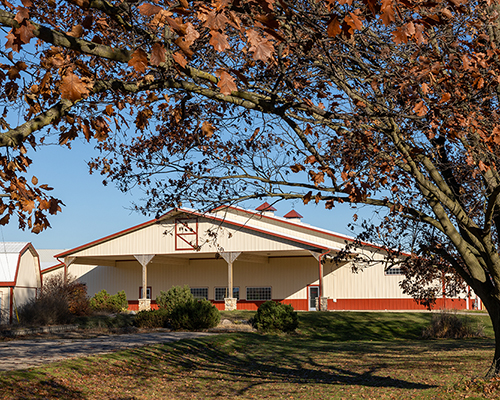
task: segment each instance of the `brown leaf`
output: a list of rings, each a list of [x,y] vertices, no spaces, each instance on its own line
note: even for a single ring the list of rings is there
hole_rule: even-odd
[[[162,10],[162,7],[148,3],[145,3],[138,7],[139,11],[141,14],[149,17],[150,16],[156,15],[158,13]]]
[[[295,164],[290,167],[292,171],[292,172],[297,173],[306,169],[305,168],[303,165],[299,164]]]
[[[423,101],[421,101],[413,108],[413,112],[417,114],[418,116],[422,116],[426,115],[428,110],[426,106]]]
[[[308,203],[311,199],[312,195],[312,191],[309,191],[303,198],[303,202],[304,204],[308,204]]]
[[[20,26],[16,31],[17,34],[22,43],[26,43],[25,44],[29,43],[31,39],[36,36],[33,34],[34,28],[30,21],[26,21],[26,23]]]
[[[335,15],[330,21],[328,25],[327,32],[328,36],[330,37],[334,37],[341,33],[342,32],[339,20],[338,19],[337,15]]]
[[[10,218],[10,214],[7,214],[1,218],[0,221],[0,225],[4,225],[8,224]]]
[[[34,175],[32,178],[32,183],[33,185],[37,185],[38,184],[38,180]]]
[[[29,10],[23,7],[17,7],[18,11],[14,19],[20,24],[25,20],[29,19]]]
[[[230,48],[230,46],[227,40],[227,36],[217,31],[210,31],[211,36],[212,36],[209,42],[212,45],[216,51],[220,52],[224,52],[225,50]]]
[[[217,82],[217,86],[220,88],[222,94],[226,95],[230,95],[233,91],[237,91],[237,87],[233,77],[223,69],[221,69],[217,71],[220,78],[218,84]]]
[[[148,65],[148,62],[147,55],[143,50],[139,48],[139,49],[135,50],[131,58],[128,63],[128,65],[133,67],[136,71],[140,73],[144,73],[145,72]]]
[[[157,66],[165,62],[166,57],[165,54],[165,49],[162,43],[155,43],[152,48],[151,58],[150,60],[152,65]]]
[[[175,61],[183,68],[185,68],[188,63],[184,56],[179,52],[175,52],[172,56],[174,60]]]
[[[201,128],[202,133],[207,137],[210,138],[212,137],[215,131],[215,129],[210,122],[206,121],[204,121]]]
[[[76,101],[81,99],[86,96],[89,92],[89,85],[84,82],[76,75],[69,71],[62,79],[60,85],[61,97],[72,101]]]
[[[72,37],[79,38],[83,36],[84,31],[82,25],[75,25],[70,32],[67,33],[67,35]]]

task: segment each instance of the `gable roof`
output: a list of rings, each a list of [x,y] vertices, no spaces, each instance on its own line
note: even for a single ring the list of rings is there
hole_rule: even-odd
[[[19,264],[20,257],[24,252],[27,248],[32,247],[31,243],[27,242],[0,242],[0,282],[6,282],[10,283],[15,282]]]

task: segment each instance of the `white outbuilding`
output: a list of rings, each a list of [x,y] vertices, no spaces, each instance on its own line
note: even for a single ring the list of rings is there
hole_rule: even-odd
[[[16,318],[17,308],[21,306],[29,300],[36,297],[41,287],[42,281],[40,267],[39,257],[32,244],[27,242],[0,242],[0,324],[12,323]]]
[[[74,276],[87,285],[87,292],[91,296],[103,289],[112,294],[124,289],[131,309],[147,309],[155,306],[155,296],[173,286],[188,285],[195,297],[209,299],[220,309],[257,309],[264,301],[272,300],[290,304],[297,310],[400,310],[423,309],[410,296],[403,294],[399,285],[402,278],[400,269],[386,267],[384,251],[372,244],[366,243],[356,250],[357,255],[373,261],[371,266],[356,274],[351,271],[356,258],[345,258],[340,262],[335,258],[353,238],[303,223],[299,214],[293,210],[282,217],[276,216],[274,208],[265,203],[256,210],[248,210],[237,207],[221,207],[209,213],[202,213],[189,209],[174,209],[159,218],[63,252],[55,256],[64,264],[64,268],[56,267],[46,273],[53,273],[60,269]],[[470,302],[464,298],[443,298],[436,303],[438,308],[468,308]]]

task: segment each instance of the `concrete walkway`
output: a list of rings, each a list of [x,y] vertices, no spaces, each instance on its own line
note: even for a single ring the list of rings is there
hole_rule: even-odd
[[[197,332],[152,332],[148,333],[109,335],[88,339],[55,339],[15,340],[0,343],[0,371],[19,370],[43,365],[52,362],[69,358],[109,353],[119,350],[181,340],[213,335],[215,333]]]

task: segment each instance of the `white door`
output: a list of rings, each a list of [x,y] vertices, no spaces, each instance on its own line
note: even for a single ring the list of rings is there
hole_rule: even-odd
[[[319,286],[309,286],[308,289],[309,310],[310,311],[316,311],[316,300],[319,296]]]

